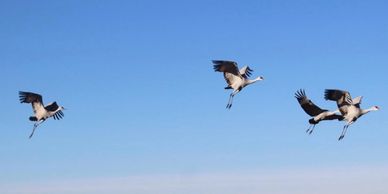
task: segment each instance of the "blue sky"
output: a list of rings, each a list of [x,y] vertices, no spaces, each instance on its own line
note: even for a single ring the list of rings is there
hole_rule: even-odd
[[[362,182],[365,191],[374,188],[375,193],[387,193],[388,187],[374,180],[387,180],[388,158],[387,104],[388,26],[387,1],[163,1],[0,1],[0,65],[0,84],[2,91],[2,134],[0,138],[0,193],[139,193],[194,193],[202,188],[201,193],[241,192],[241,188],[250,188],[252,193],[265,192],[254,186],[258,179],[271,182],[266,192],[276,193],[280,187],[291,193],[307,193],[329,187],[336,191],[336,182],[352,185],[353,191],[363,191],[357,183]],[[379,105],[382,110],[365,115],[350,127],[344,141],[337,142],[344,122],[322,122],[311,136],[306,135],[308,116],[302,111],[294,97],[294,91],[303,87],[311,99],[323,108],[336,109],[336,104],[323,100],[323,92],[327,87],[349,90],[353,97],[364,95],[362,108]],[[265,76],[265,81],[250,86],[237,95],[230,111],[224,109],[230,92],[223,89],[225,85],[222,74],[213,72],[211,59],[224,59],[235,60],[241,65],[250,65],[254,71],[253,76]],[[33,124],[27,119],[31,114],[31,106],[18,103],[18,90],[37,92],[43,95],[45,103],[56,101],[67,108],[64,119],[59,121],[49,120],[40,126],[32,139],[27,139]],[[299,176],[302,183],[311,184],[311,178],[321,175],[329,177],[327,184],[298,189],[290,177]],[[146,180],[138,183],[151,190],[131,188],[134,179]],[[80,184],[100,185],[96,189],[84,188]],[[127,187],[112,184],[119,179]],[[165,183],[174,185],[170,187],[159,187]],[[105,186],[101,179],[108,180]]]

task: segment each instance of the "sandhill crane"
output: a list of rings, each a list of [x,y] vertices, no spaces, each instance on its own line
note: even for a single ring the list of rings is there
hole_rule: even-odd
[[[340,121],[344,119],[342,115],[335,114],[340,112],[339,111],[339,110],[334,111],[330,111],[323,109],[322,109],[313,103],[306,95],[305,91],[301,89],[295,93],[295,97],[304,111],[313,118],[309,119],[310,127],[305,132],[310,134],[314,131],[315,125],[324,120],[334,120],[336,119]]]
[[[349,92],[335,89],[326,89],[325,92],[324,98],[327,100],[336,101],[339,109],[342,115],[346,121],[347,122],[345,126],[343,128],[341,135],[338,140],[339,140],[343,139],[346,133],[349,126],[354,123],[357,119],[366,114],[372,111],[376,111],[379,110],[379,106],[372,106],[371,108],[367,109],[361,109],[360,106],[362,98],[362,96],[356,97],[356,98],[352,100],[352,99]]]
[[[255,82],[263,80],[264,78],[260,76],[255,79],[251,80],[248,79],[250,76],[253,70],[248,67],[250,66],[245,66],[239,70],[238,67],[237,63],[233,61],[217,60],[213,60],[214,66],[214,70],[218,72],[223,72],[224,76],[225,79],[228,85],[225,89],[233,89],[233,91],[230,95],[226,108],[229,109],[231,108],[233,100],[233,97],[245,87],[248,85],[255,83]]]
[[[65,107],[60,106],[55,102],[53,102],[45,106],[43,105],[42,96],[38,94],[34,93],[28,92],[19,91],[19,96],[21,104],[22,103],[31,103],[33,108],[34,116],[29,117],[30,122],[31,121],[35,121],[33,129],[31,135],[28,137],[30,138],[32,137],[36,128],[47,119],[51,117],[54,117],[55,121],[61,119],[64,115],[62,111]]]

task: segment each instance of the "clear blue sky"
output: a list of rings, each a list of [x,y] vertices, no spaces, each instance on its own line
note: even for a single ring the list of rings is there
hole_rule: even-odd
[[[380,182],[388,179],[388,142],[387,100],[388,66],[388,3],[384,1],[276,1],[265,0],[253,1],[180,1],[176,0],[158,1],[143,0],[123,1],[0,1],[0,85],[1,91],[0,192],[4,194],[29,193],[64,193],[68,194],[103,193],[169,194],[174,193],[240,193],[246,189],[245,193],[264,191],[253,186],[268,181],[274,185],[266,184],[268,193],[276,193],[276,189],[286,188],[288,193],[302,194],[322,191],[322,185],[301,189],[295,185],[312,185],[311,178],[322,175],[328,178],[325,193],[332,193],[340,188],[351,194],[362,189],[346,190],[347,186],[364,184],[365,191],[388,192],[388,187]],[[344,122],[322,122],[311,136],[305,134],[309,117],[302,111],[294,97],[294,91],[303,87],[311,99],[323,108],[336,109],[336,104],[323,99],[324,88],[336,88],[350,91],[353,97],[364,95],[362,108],[379,105],[382,110],[365,115],[350,127],[344,141],[337,142]],[[223,89],[225,85],[222,74],[213,72],[211,59],[224,59],[235,60],[241,65],[250,65],[254,72],[253,76],[265,76],[264,81],[248,87],[235,97],[234,105],[230,111],[225,110],[229,92]],[[27,119],[32,113],[30,105],[19,104],[18,90],[37,92],[43,95],[45,103],[56,101],[67,108],[64,119],[59,121],[51,119],[40,126],[32,139],[27,139],[33,124]],[[127,186],[140,179],[145,181],[138,183],[148,189]],[[102,187],[88,188],[80,186],[89,184]],[[302,180],[292,185],[290,180]],[[331,187],[336,182],[345,184]],[[362,168],[365,174],[356,174]]]

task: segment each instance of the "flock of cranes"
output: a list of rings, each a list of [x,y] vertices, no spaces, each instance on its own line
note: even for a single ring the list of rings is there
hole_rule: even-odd
[[[309,119],[310,126],[305,133],[311,134],[318,123],[325,120],[332,120],[345,121],[346,123],[338,140],[343,139],[349,126],[362,116],[370,112],[379,110],[379,106],[373,106],[368,109],[361,109],[360,107],[362,96],[352,99],[349,92],[335,89],[326,89],[324,95],[324,100],[336,101],[338,109],[334,111],[330,111],[325,109],[322,109],[313,103],[306,95],[304,90],[300,89],[295,93],[295,97],[304,111],[313,118]],[[226,108],[230,109],[232,106],[234,96],[238,93],[245,87],[258,81],[264,80],[263,76],[260,76],[254,79],[249,79],[253,71],[249,66],[245,66],[239,69],[237,63],[233,61],[219,60],[213,60],[214,68],[215,72],[222,72],[227,85],[224,89],[232,89]],[[54,102],[44,106],[42,96],[36,93],[19,91],[20,103],[31,103],[34,115],[34,116],[29,117],[29,120],[35,122],[29,138],[33,136],[36,128],[42,123],[49,118],[52,117],[56,120],[62,119],[64,115],[63,111],[61,111],[66,109]]]
[[[366,114],[370,112],[379,110],[379,106],[373,106],[368,109],[361,109],[360,107],[362,96],[357,97],[352,99],[349,92],[340,90],[332,89],[326,89],[324,96],[325,100],[336,101],[338,109],[334,111],[331,111],[322,109],[316,105],[309,99],[307,97],[304,90],[300,90],[295,93],[295,97],[296,97],[300,105],[305,112],[312,117],[309,121],[311,125],[306,132],[310,134],[313,132],[315,125],[324,120],[332,120],[345,121],[346,123],[338,140],[343,139],[349,126],[354,123],[357,119]]]

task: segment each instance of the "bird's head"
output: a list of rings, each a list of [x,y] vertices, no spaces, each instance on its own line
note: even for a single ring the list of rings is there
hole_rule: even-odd
[[[375,111],[380,110],[380,107],[378,106],[374,106],[371,108]]]
[[[265,79],[264,78],[263,76],[260,76],[256,78],[257,81],[261,81]]]
[[[60,106],[60,110],[66,110],[66,108],[62,106]]]

